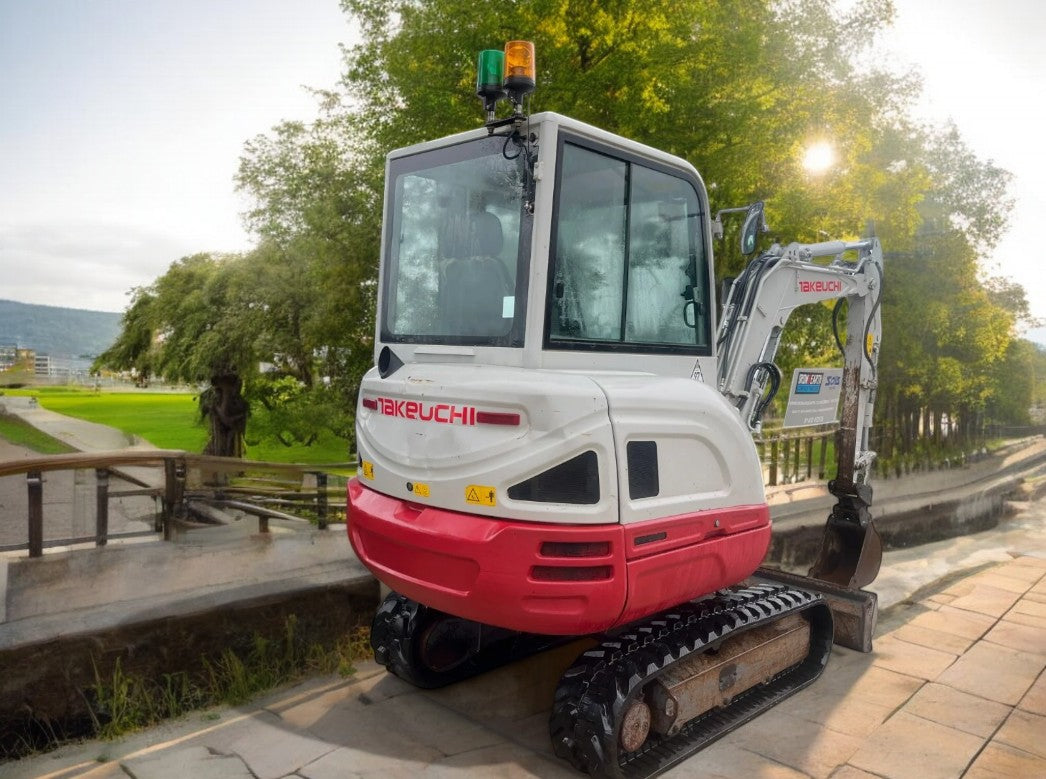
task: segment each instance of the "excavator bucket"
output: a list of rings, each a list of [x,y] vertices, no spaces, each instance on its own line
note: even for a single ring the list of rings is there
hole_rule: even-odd
[[[864,499],[858,495],[842,495],[827,520],[818,558],[808,572],[810,577],[831,583],[847,589],[856,590],[870,584],[878,575],[882,558],[882,542]]]

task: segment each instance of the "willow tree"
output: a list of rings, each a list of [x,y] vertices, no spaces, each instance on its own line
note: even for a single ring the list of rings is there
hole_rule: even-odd
[[[177,260],[151,285],[137,291],[135,300],[124,316],[122,332],[113,346],[97,359],[96,366],[126,371],[147,364],[152,374],[201,388],[199,396],[200,412],[209,423],[209,437],[203,453],[241,458],[249,406],[244,396],[244,377],[257,370],[258,356],[255,345],[256,324],[248,320],[257,316],[245,303],[244,277],[237,273],[241,257],[198,254]]]

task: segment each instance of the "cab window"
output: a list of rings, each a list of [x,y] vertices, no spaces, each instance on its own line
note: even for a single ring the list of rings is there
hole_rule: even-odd
[[[566,140],[561,144],[554,218],[547,320],[547,345],[552,348],[621,349],[633,351],[668,351],[700,354],[709,351],[708,281],[697,190],[687,177]]]

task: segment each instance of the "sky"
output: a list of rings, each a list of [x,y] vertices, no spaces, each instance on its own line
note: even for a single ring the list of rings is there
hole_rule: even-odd
[[[953,121],[969,147],[980,157],[991,161],[1013,174],[1010,193],[1016,203],[1010,213],[1009,230],[982,268],[987,274],[1007,276],[1025,287],[1033,316],[1046,322],[1046,278],[1040,245],[1046,238],[1041,227],[1046,216],[1046,155],[1042,141],[1046,118],[1046,4],[1037,0],[894,0],[897,13],[893,27],[883,41],[882,55],[901,67],[915,66],[923,78],[923,98],[917,109],[922,116],[937,123]],[[1024,335],[1046,345],[1046,325],[1028,330]]]
[[[0,0],[0,299],[122,312],[132,287],[149,284],[177,258],[199,251],[244,251],[253,246],[240,218],[247,205],[232,180],[245,142],[283,120],[314,118],[316,102],[304,87],[333,87],[343,69],[339,43],[351,43],[354,35],[336,0]],[[898,67],[916,67],[923,77],[925,97],[918,111],[933,122],[954,121],[971,149],[1014,173],[1011,229],[985,266],[988,273],[1008,276],[1026,287],[1034,315],[1046,320],[1046,277],[1036,245],[1046,208],[1046,159],[1040,139],[1046,122],[1046,6],[1036,0],[895,0],[896,20],[874,55]],[[1046,344],[1046,327],[1029,334]]]
[[[243,251],[253,245],[240,220],[247,203],[236,191],[233,180],[244,143],[283,120],[315,118],[317,102],[304,87],[334,87],[342,69],[341,42],[351,43],[350,28],[336,0],[0,0],[0,299],[109,311],[123,311],[131,288],[149,284],[179,258],[200,251]]]

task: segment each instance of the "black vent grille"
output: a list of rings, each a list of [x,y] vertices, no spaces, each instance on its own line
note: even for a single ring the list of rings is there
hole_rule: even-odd
[[[628,472],[629,496],[633,500],[655,496],[659,494],[659,477],[656,441],[629,441],[626,448]]]
[[[598,502],[600,493],[598,470],[598,459],[595,451],[587,451],[542,473],[508,488],[508,497],[512,500],[554,503],[583,504],[594,504]]]

